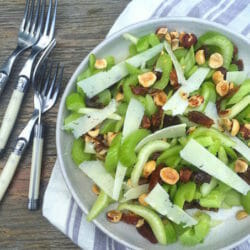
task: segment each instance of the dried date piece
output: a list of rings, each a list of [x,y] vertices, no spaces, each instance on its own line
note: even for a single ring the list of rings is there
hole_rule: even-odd
[[[192,170],[191,170],[188,168],[182,168],[180,171],[180,181],[184,183],[187,183],[190,179],[192,175]]]
[[[239,176],[244,180],[250,185],[250,167],[248,167],[247,171],[243,173],[239,173]]]
[[[163,127],[167,127],[180,124],[181,122],[178,116],[176,116],[164,115],[163,123]]]
[[[241,125],[240,128],[240,133],[245,140],[246,140],[250,139],[250,125],[248,124],[244,124],[246,125]]]
[[[191,121],[204,126],[208,128],[210,128],[214,123],[214,121],[201,112],[197,111],[190,111],[188,114],[188,119]]]
[[[150,158],[152,160],[156,161],[161,154],[161,152],[155,152],[155,154],[154,152]]]
[[[243,71],[244,67],[244,65],[242,59],[238,59],[240,60],[232,61],[232,64],[236,64],[238,68],[239,71]]]
[[[150,176],[149,186],[148,191],[149,189],[149,192],[155,187],[157,183],[160,183],[161,185],[162,181],[160,175],[160,173],[161,169],[165,167],[165,165],[163,164],[161,164],[157,166],[155,170],[154,170]]]
[[[204,183],[210,183],[211,179],[211,176],[205,172],[204,172],[200,170],[201,171],[195,172],[193,173],[191,177],[192,181],[193,181],[198,185],[200,185]]]
[[[146,88],[142,86],[130,86],[131,90],[133,93],[133,94],[138,95],[145,96],[148,92],[148,88]]]
[[[161,124],[163,113],[163,111],[160,107],[156,113],[152,115],[151,121],[151,125],[152,131],[154,131],[158,130]]]
[[[175,90],[178,89],[180,85],[179,86],[177,74],[175,69],[173,69],[172,71],[171,69],[170,76],[170,83],[172,87],[173,85],[173,87]]]
[[[150,129],[151,125],[151,123],[150,118],[145,115],[144,115],[141,123],[141,127],[145,129]]]
[[[94,96],[96,97],[90,98],[86,97],[85,100],[86,106],[90,108],[97,108],[99,109],[104,107],[104,105],[100,103],[99,104],[98,97],[99,96]]]
[[[157,71],[155,70],[154,72],[157,78],[157,80],[160,80],[162,76],[162,72],[161,71]]]
[[[141,218],[141,217],[131,212],[126,212],[128,213],[123,213],[122,216],[121,220],[127,224],[136,225]]]
[[[135,228],[137,229],[137,230],[141,235],[152,243],[155,244],[158,242],[155,236],[154,235],[152,230],[148,223],[145,221],[143,225],[140,227]]]
[[[197,38],[194,34],[190,33],[189,34],[187,33],[183,36],[182,40],[182,44],[184,48],[191,48],[191,46],[195,45],[197,42]]]

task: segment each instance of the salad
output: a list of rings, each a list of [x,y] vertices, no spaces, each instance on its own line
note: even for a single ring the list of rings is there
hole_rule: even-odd
[[[64,129],[73,135],[72,158],[76,165],[94,182],[92,190],[97,197],[87,217],[90,222],[105,211],[107,219],[113,223],[127,223],[136,228],[140,234],[152,243],[169,244],[179,241],[184,245],[190,246],[202,243],[212,228],[221,222],[212,220],[207,211],[215,211],[240,206],[235,218],[240,220],[246,218],[250,212],[250,80],[247,72],[243,70],[243,61],[239,59],[236,45],[222,34],[211,31],[198,37],[194,34],[175,31],[168,31],[167,27],[160,27],[153,33],[138,37],[128,33],[123,36],[130,42],[127,59],[115,64],[115,57],[97,58],[93,53],[89,57],[88,68],[77,77],[76,90],[67,97],[66,104],[69,113],[64,122]],[[190,208],[197,208],[194,214],[189,213]],[[111,204],[116,205],[116,209],[108,209]]]

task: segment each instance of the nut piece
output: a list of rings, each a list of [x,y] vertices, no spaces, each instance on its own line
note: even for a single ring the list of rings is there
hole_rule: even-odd
[[[187,133],[188,135],[192,133],[196,130],[196,126],[191,126],[187,131]]]
[[[208,65],[211,67],[209,68],[216,69],[222,66],[224,61],[223,60],[223,56],[221,54],[217,53],[213,53],[210,57],[208,63]]]
[[[248,164],[243,160],[241,159],[237,159],[234,166],[234,169],[236,173],[244,173],[246,172],[248,168]]]
[[[144,219],[139,219],[136,225],[136,228],[138,228],[144,225]]]
[[[173,51],[177,49],[178,47],[179,49],[179,39],[172,39],[172,41],[171,46]]]
[[[168,32],[168,28],[166,27],[161,27],[156,30],[156,34],[159,38],[163,38]]]
[[[122,215],[121,211],[116,210],[112,210],[108,212],[107,212],[106,216],[109,221],[113,223],[117,223],[121,220],[122,216]]]
[[[164,91],[160,91],[156,93],[153,98],[154,101],[157,106],[162,106],[166,103],[167,99],[167,96],[165,92]]]
[[[168,184],[173,185],[178,182],[179,178],[179,176],[178,172],[174,169],[169,167],[164,167],[166,168],[162,168],[160,172],[160,176],[163,182],[167,183]]]
[[[228,94],[229,90],[229,84],[228,82],[223,80],[224,81],[219,82],[216,86],[216,90],[219,95],[223,97],[224,96]]]
[[[230,82],[229,85],[229,90],[233,90],[235,87],[234,83],[232,82]]]
[[[239,120],[233,119],[232,120],[232,127],[231,134],[232,136],[236,136],[238,133],[240,129],[240,125],[238,121]]]
[[[98,186],[95,184],[93,184],[92,188],[92,192],[97,195],[101,194],[100,193],[100,190]]]
[[[113,132],[108,132],[106,138],[107,143],[110,147],[111,144],[113,139],[115,138],[117,134]]]
[[[189,48],[193,45],[196,44],[197,40],[197,37],[193,34],[189,33],[189,34],[187,33],[183,35],[182,40],[182,44],[184,48]]]
[[[175,70],[172,70],[170,73],[170,83],[174,88],[178,87],[179,83],[178,84],[178,79],[177,74]]]
[[[95,64],[96,65],[94,65],[96,69],[105,69],[107,66],[107,60],[105,59],[96,59]]]
[[[172,41],[170,34],[168,33],[166,33],[165,38],[166,41],[171,44],[171,39]]]
[[[181,97],[183,100],[187,100],[188,98],[188,93],[186,93],[182,91],[179,92],[179,93]]]
[[[191,96],[188,100],[188,102],[189,106],[195,108],[195,107],[199,107],[204,101],[204,97],[198,94]]]
[[[241,220],[248,217],[248,213],[246,211],[242,210],[240,211],[238,211],[236,215],[237,220]]]
[[[144,87],[148,87],[152,86],[155,82],[157,78],[155,74],[152,72],[148,72],[138,75],[138,79],[140,84]]]
[[[231,131],[232,125],[232,121],[227,118],[223,118],[219,120],[221,121],[219,122],[223,129],[228,130],[226,131]]]
[[[240,132],[243,138],[247,140],[250,139],[250,123],[242,125],[241,124],[240,131]]]
[[[228,117],[231,113],[232,112],[231,109],[227,109],[219,111],[219,113],[218,113],[221,118],[226,117]]]
[[[180,31],[179,38],[180,44],[184,43],[183,42],[183,38],[186,33],[182,31],[181,33]]]
[[[97,129],[91,130],[88,132],[88,135],[92,137],[92,138],[96,138],[99,134],[99,130],[100,131],[98,127]]]
[[[173,32],[170,32],[170,35],[172,39],[180,38],[179,37],[179,32],[175,31],[171,31]]]
[[[144,206],[148,206],[148,204],[145,200],[145,199],[147,196],[146,192],[145,194],[140,195],[138,199],[139,203]]]
[[[156,168],[156,161],[152,160],[147,162],[146,162],[143,169],[143,177],[148,178],[151,174]]]
[[[205,52],[202,48],[202,50],[198,50],[195,55],[195,59],[198,65],[201,65],[205,63]]]
[[[115,98],[117,102],[121,101],[125,98],[124,97],[123,93],[118,92]]]
[[[220,82],[224,81],[224,74],[220,71],[218,70],[214,72],[212,76],[212,79],[213,81],[216,85]]]

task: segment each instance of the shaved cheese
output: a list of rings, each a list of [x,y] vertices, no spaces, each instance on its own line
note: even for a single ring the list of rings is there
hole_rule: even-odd
[[[79,138],[82,135],[86,133],[97,126],[99,124],[106,119],[112,114],[116,111],[116,102],[113,98],[109,104],[109,105],[102,109],[83,116],[71,122],[64,126],[65,129],[71,129],[75,137],[75,138]]]
[[[163,45],[159,44],[150,49],[147,50],[118,64],[111,68],[110,70],[98,73],[77,83],[78,85],[90,99],[91,98],[93,97],[104,90],[108,88],[119,81],[123,78],[128,75],[128,72],[126,67],[126,63],[128,63],[134,66],[134,67],[138,67],[142,65],[144,62],[149,60],[162,51]]]
[[[193,225],[197,224],[197,221],[183,210],[179,207],[171,202],[169,198],[169,194],[162,188],[160,184],[157,184],[154,188],[147,196],[145,200],[149,205],[159,213],[164,216],[166,216],[172,221],[177,224],[184,224],[183,227],[193,226]]]
[[[144,114],[144,108],[142,104],[138,101],[132,98],[131,99],[128,106],[124,122],[123,133],[122,131],[123,138],[124,138],[131,133],[139,128],[140,125]]]
[[[131,188],[126,192],[125,192],[123,196],[125,196],[119,201],[121,202],[125,202],[133,199],[137,199],[140,195],[148,192],[148,186],[150,185],[146,184],[142,184],[144,185],[141,185]]]
[[[238,138],[236,137],[231,136],[231,139],[236,143],[234,147],[235,150],[243,156],[249,161],[250,161],[250,148]]]
[[[116,172],[114,184],[113,193],[113,198],[114,200],[118,200],[120,195],[121,190],[123,182],[124,179],[126,174],[127,168],[125,167],[119,162],[117,167]]]
[[[113,197],[114,179],[110,173],[108,173],[102,163],[103,162],[97,161],[84,161],[79,167],[86,175],[94,181],[97,186],[101,189],[108,195],[112,198]]]
[[[169,55],[170,56],[175,68],[178,80],[178,82],[182,85],[186,85],[187,83],[181,66],[174,54],[169,43],[165,41],[164,42],[164,46],[166,50]]]
[[[245,71],[235,71],[231,72],[227,72],[226,77],[226,81],[235,83],[235,84],[239,85],[243,83],[247,78],[248,77],[248,73]]]
[[[88,108],[84,107],[86,108],[80,108],[77,112],[77,113],[84,114],[88,114],[99,111],[99,109],[93,108]],[[115,120],[121,120],[121,116],[117,114],[113,113],[114,114],[109,115],[107,118]]]
[[[194,140],[192,138],[180,153],[181,158],[189,162],[201,170],[206,172],[212,176],[228,185],[242,194],[246,194],[250,190],[250,186],[235,173],[226,165],[197,142]]]
[[[157,140],[169,138],[174,138],[178,137],[185,136],[186,130],[186,124],[180,124],[178,125],[170,126],[157,131],[154,133],[149,135],[140,141],[137,145],[135,149],[137,152],[147,143],[154,140]]]
[[[188,102],[187,98],[184,98],[183,95],[184,94],[188,95],[189,93],[194,91],[200,88],[201,85],[205,79],[210,69],[206,68],[198,68],[194,74],[187,80],[186,85],[184,85],[175,92],[173,96],[169,99],[163,107],[163,110],[170,111],[171,111],[173,116],[183,114],[188,106]]]
[[[208,102],[208,103],[204,112],[206,116],[207,116],[213,120],[214,122],[214,124],[212,126],[216,128],[218,128],[218,124],[219,126],[218,122],[219,118],[217,111],[216,104],[211,102]]]
[[[85,153],[96,154],[95,147],[94,143],[90,142],[85,142],[85,146],[84,151]]]

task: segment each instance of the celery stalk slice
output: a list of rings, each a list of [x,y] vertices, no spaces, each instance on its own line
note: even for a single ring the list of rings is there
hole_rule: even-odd
[[[243,83],[247,78],[248,73],[245,71],[233,71],[231,72],[227,72],[226,77],[226,81],[235,83],[235,84],[239,85]]]
[[[123,166],[120,162],[118,162],[118,166],[117,167],[114,181],[113,194],[112,196],[114,200],[118,200],[120,195],[121,190],[123,182],[124,179],[126,174],[127,168]]]
[[[181,158],[189,162],[198,168],[206,172],[212,176],[226,184],[239,192],[245,194],[250,190],[250,186],[235,173],[226,165],[197,142],[194,140],[192,138],[180,153]]]
[[[186,227],[191,226],[197,224],[197,221],[178,206],[173,204],[170,200],[168,193],[162,188],[160,184],[157,184],[153,189],[147,196],[145,200],[149,205],[159,213],[164,216],[166,216],[172,221],[177,224],[184,224],[183,228],[184,227]]]

